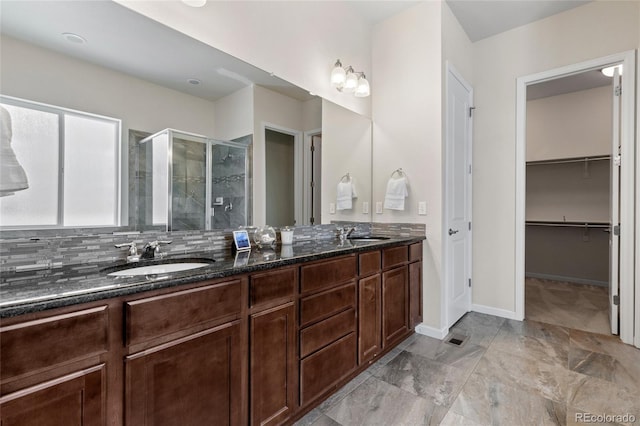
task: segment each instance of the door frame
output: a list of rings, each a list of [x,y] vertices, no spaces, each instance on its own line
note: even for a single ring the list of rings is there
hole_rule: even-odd
[[[262,122],[262,136],[264,143],[264,151],[266,154],[266,129],[293,136],[294,140],[294,176],[295,180],[294,185],[294,219],[297,225],[302,224],[303,216],[301,201],[303,198],[303,167],[304,155],[302,144],[302,132],[267,122]],[[267,197],[266,190],[266,173],[267,167],[265,154],[265,163],[264,167],[265,177],[264,185],[265,189],[265,212],[266,210],[266,201]]]
[[[613,64],[622,63],[624,67],[622,79],[621,149],[620,224],[622,231],[620,237],[620,339],[626,343],[632,343],[634,339],[634,232],[634,184],[627,184],[634,181],[634,172],[635,154],[634,150],[635,134],[635,51],[631,50],[603,57],[517,78],[516,87],[516,131],[515,164],[516,168],[515,185],[515,272],[514,276],[515,294],[515,319],[524,320],[525,241],[526,161],[526,88],[530,85],[608,66]]]
[[[449,216],[448,201],[454,189],[448,183],[446,167],[442,169],[444,190],[443,195],[443,223],[441,236],[443,243],[443,279],[444,287],[441,293],[441,314],[440,323],[444,326],[445,336],[448,332],[449,324],[448,316],[449,317],[448,295],[452,291],[453,287],[450,274],[448,273],[450,265],[453,260],[449,256],[450,241],[447,234],[449,227]],[[468,82],[456,69],[449,61],[446,61],[445,90],[445,104],[448,100],[448,96],[450,88],[450,80],[452,77],[459,81],[464,88],[469,92],[469,98],[470,104],[473,109],[474,99],[474,94],[473,87]],[[472,222],[472,187],[473,177],[472,173],[468,173],[466,181],[467,189],[467,216],[470,222]],[[467,155],[467,163],[472,169],[473,127],[473,114],[470,114],[469,127],[469,133]],[[446,132],[450,118],[448,114],[448,104],[445,108],[445,136],[444,163],[446,166],[448,157],[450,154],[450,143],[449,136]],[[472,247],[473,231],[471,226],[468,233],[468,241],[467,262],[468,274],[471,279],[472,275]],[[469,287],[468,311],[472,310],[472,295],[473,287]]]
[[[299,224],[304,225],[309,225],[309,218],[315,213],[310,210],[311,193],[310,189],[311,179],[310,171],[311,167],[311,154],[310,149],[312,138],[315,136],[322,135],[322,129],[320,128],[303,132],[303,166],[302,170],[303,176],[303,187],[302,191],[303,203],[302,216],[303,214],[303,221]],[[320,224],[320,222],[316,220],[316,225]],[[319,199],[320,194],[317,194]]]

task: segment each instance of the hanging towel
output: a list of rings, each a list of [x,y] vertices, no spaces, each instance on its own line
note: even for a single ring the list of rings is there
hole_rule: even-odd
[[[407,183],[406,177],[402,176],[397,178],[391,177],[388,182],[385,196],[384,207],[385,209],[394,210],[404,210],[405,198],[408,196]]]
[[[355,186],[352,177],[349,181],[345,182],[342,181],[338,183],[337,190],[336,210],[345,210],[352,209],[352,200],[357,197]]]

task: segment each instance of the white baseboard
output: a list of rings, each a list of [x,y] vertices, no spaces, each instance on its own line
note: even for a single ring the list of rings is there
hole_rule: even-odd
[[[564,281],[573,283],[582,284],[601,286],[608,287],[609,285],[607,281],[592,280],[588,279],[574,277],[554,275],[549,274],[531,273],[526,272],[524,277],[543,279],[557,281]]]
[[[428,326],[422,323],[415,327],[415,332],[419,334],[434,338],[441,340],[447,336],[449,332],[449,328],[438,329],[434,327]]]
[[[486,306],[485,305],[471,304],[471,311],[500,317],[510,319],[522,321],[524,319],[516,317],[516,312],[503,309]]]

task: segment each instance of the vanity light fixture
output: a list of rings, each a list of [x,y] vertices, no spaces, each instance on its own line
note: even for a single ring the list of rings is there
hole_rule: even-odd
[[[623,65],[621,64],[617,64],[619,65],[610,66],[602,69],[601,71],[605,76],[609,77],[613,77],[616,67],[618,70],[618,74],[621,75],[623,74]]]
[[[346,93],[352,93],[357,97],[366,97],[370,95],[370,86],[364,73],[365,72],[355,71],[352,66],[344,67],[338,58],[331,73],[331,83],[338,91]]]

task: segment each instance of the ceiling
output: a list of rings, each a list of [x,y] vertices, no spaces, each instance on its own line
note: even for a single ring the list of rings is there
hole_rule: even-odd
[[[533,100],[546,97],[558,95],[605,86],[610,86],[612,83],[612,78],[604,76],[600,70],[592,70],[556,79],[528,86],[527,89],[527,100]]]
[[[251,84],[257,84],[300,100],[306,100],[311,97],[307,92],[244,62],[147,18],[111,1],[24,1],[2,0],[0,4],[0,28],[2,33],[52,50],[141,78],[166,87],[210,100],[216,100]],[[587,3],[587,1],[541,0],[530,1],[446,0],[451,9],[471,40],[475,41]],[[419,3],[418,1],[351,1],[347,3],[370,26]],[[570,80],[545,83],[545,87],[531,88],[532,96],[543,97],[563,90],[574,91],[579,86],[574,77]],[[86,44],[70,43],[60,35],[65,32],[77,33],[87,40]],[[609,83],[595,78],[584,79],[585,88]],[[187,82],[191,77],[200,80],[200,84],[194,85]],[[563,88],[564,83],[570,84]]]

